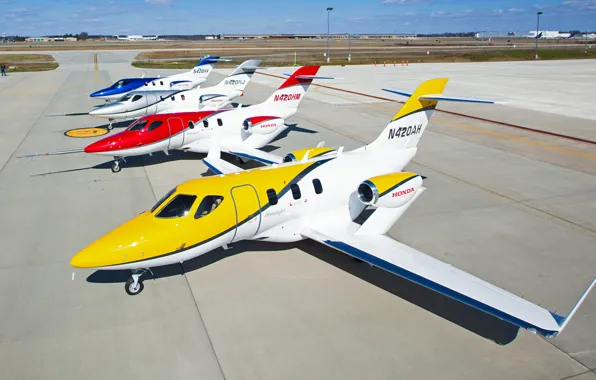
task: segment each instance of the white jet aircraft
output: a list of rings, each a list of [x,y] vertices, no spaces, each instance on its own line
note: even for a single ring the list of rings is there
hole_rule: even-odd
[[[220,175],[186,181],[170,191],[151,208],[118,227],[82,250],[70,260],[73,267],[112,270],[130,269],[134,272],[124,287],[129,295],[139,294],[144,288],[139,276],[153,267],[184,262],[231,243],[246,240],[277,242],[293,242],[309,238],[523,328],[546,337],[554,337],[563,330],[595,284],[595,279],[567,316],[561,316],[390,238],[385,234],[426,189],[423,185],[423,177],[415,173],[402,171],[418,151],[417,145],[439,100],[479,101],[441,96],[448,79],[434,79],[423,83],[413,94],[407,94],[409,99],[377,138],[371,143],[352,151],[334,150],[320,146],[293,152],[286,163],[246,171],[220,158],[220,151],[215,144],[204,161]],[[358,218],[367,207],[373,207],[373,214],[361,224]]]
[[[136,90],[128,93],[115,102],[101,106],[89,112],[89,115],[109,119],[108,129],[112,130],[112,121],[117,120],[122,120],[141,117],[147,115],[168,112],[175,112],[179,110],[202,110],[222,108],[230,104],[233,99],[243,95],[245,89],[258,67],[260,60],[249,60],[244,62],[218,84],[211,87],[175,91],[171,90],[153,91],[147,89],[153,89],[153,85],[149,85],[140,90]]]

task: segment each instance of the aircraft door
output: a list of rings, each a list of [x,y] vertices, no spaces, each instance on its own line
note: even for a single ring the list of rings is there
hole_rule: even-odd
[[[169,142],[168,149],[174,149],[182,147],[184,143],[184,134],[185,136],[184,125],[182,119],[178,117],[172,117],[167,120],[169,131],[169,135],[170,137]]]
[[[152,93],[147,93],[147,103],[148,105],[146,109],[146,114],[148,115],[152,115],[156,113],[157,113],[157,101],[158,99],[156,94]]]
[[[231,242],[234,242],[253,237],[258,233],[261,222],[261,204],[256,189],[251,185],[247,184],[245,185],[236,186],[231,189],[231,196],[234,203],[236,215],[236,229]]]

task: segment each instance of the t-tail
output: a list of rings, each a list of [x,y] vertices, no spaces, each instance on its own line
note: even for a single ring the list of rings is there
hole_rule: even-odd
[[[503,103],[490,100],[442,96],[442,93],[448,81],[448,78],[436,78],[424,82],[412,93],[388,89],[382,89],[395,94],[410,97],[396,114],[376,140],[369,144],[366,148],[368,150],[379,150],[392,151],[417,147],[420,140],[428,124],[429,120],[439,101],[449,101],[475,103],[484,103],[488,104]]]
[[[218,84],[217,87],[232,91],[233,92],[238,92],[242,93],[256,71],[261,61],[259,60],[247,60],[241,64]]]
[[[219,63],[220,57],[218,56],[207,56],[200,60],[190,72],[196,76],[196,78],[206,80],[214,68],[215,64]]]
[[[270,107],[279,108],[283,108],[293,110],[297,109],[310,85],[314,79],[334,79],[332,78],[322,77],[316,76],[320,66],[305,66],[296,70],[263,104]]]

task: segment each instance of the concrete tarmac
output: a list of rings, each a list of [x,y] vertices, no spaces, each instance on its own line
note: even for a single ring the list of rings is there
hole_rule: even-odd
[[[12,74],[0,81],[0,99],[6,112],[0,114],[0,242],[0,365],[3,379],[127,379],[146,378],[169,379],[333,379],[596,379],[596,294],[590,296],[559,338],[546,340],[506,323],[308,240],[295,244],[239,243],[227,251],[216,251],[178,266],[157,269],[155,281],[146,280],[143,294],[131,298],[122,289],[128,273],[74,270],[67,264],[76,251],[145,209],[178,183],[208,172],[199,155],[186,153],[160,154],[128,160],[121,173],[112,174],[107,158],[78,154],[20,159],[25,154],[82,148],[96,139],[73,139],[62,134],[70,128],[105,125],[104,121],[87,116],[59,117],[50,115],[88,111],[99,102],[87,95],[126,76],[172,72],[136,69],[129,65],[134,52],[99,52],[96,72],[91,52],[59,52],[53,55],[61,66],[54,72]],[[390,231],[393,238],[561,314],[566,314],[596,274],[596,187],[594,146],[437,112],[422,140],[418,154],[407,169],[427,176],[425,193]],[[296,125],[285,137],[273,143],[279,155],[325,141],[327,146],[355,148],[375,138],[398,109],[399,104],[312,86],[298,113],[287,123]],[[501,94],[477,78],[504,75],[520,80],[528,72],[503,63],[503,73],[492,65],[476,64],[457,73],[457,63],[426,72],[421,64],[418,77],[404,75],[389,82],[369,68],[322,68],[321,74],[344,78],[316,83],[392,98],[377,86],[409,90],[426,77],[453,75],[448,87],[450,95],[489,97],[509,93],[518,100],[517,87],[501,80]],[[502,121],[522,123],[530,112],[533,124],[564,128],[569,135],[594,137],[588,126],[592,118],[589,113],[565,113],[565,94],[585,91],[585,103],[576,95],[572,105],[583,110],[595,93],[576,79],[590,74],[591,68],[578,63],[550,64],[547,68],[569,86],[552,87],[536,74],[534,94],[547,87],[561,105],[544,112],[545,97],[492,108],[470,105],[463,110]],[[283,80],[257,74],[240,102],[249,104],[265,100]],[[207,82],[214,85],[228,70],[218,70]],[[273,75],[293,71],[292,67],[266,70]]]

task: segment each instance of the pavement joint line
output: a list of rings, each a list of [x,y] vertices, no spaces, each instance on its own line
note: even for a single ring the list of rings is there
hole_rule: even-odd
[[[571,380],[577,377],[587,374],[592,373],[596,373],[596,370],[590,370],[583,372],[569,376],[564,377],[558,380]]]
[[[19,149],[25,140],[27,139],[31,132],[35,127],[56,98],[59,94],[59,92],[56,92],[41,112],[22,139],[5,162],[0,169],[0,176],[9,162],[14,158],[15,154]],[[72,74],[65,77],[61,84],[60,89]]]
[[[581,138],[533,128],[518,125],[485,118],[461,113],[457,112],[438,109],[435,109],[436,112],[441,112],[462,117],[483,121],[503,126],[534,132],[540,134],[544,134],[594,145],[596,145],[596,141]],[[383,97],[363,93],[354,91],[314,83],[311,85],[319,87],[352,94],[371,98],[379,100],[387,101],[405,104],[405,102]],[[286,79],[288,78],[272,74],[257,72],[258,74],[282,79]]]
[[[433,117],[433,121],[456,127],[462,128],[476,132],[523,143],[528,145],[542,147],[548,149],[555,150],[564,153],[571,154],[590,159],[596,159],[596,156],[572,150],[559,147],[543,142],[538,141],[536,142],[523,138],[490,131],[482,128],[455,123]],[[357,102],[361,104],[378,108],[397,112],[397,110],[377,104],[364,102],[358,100],[324,92],[320,92],[316,86],[314,89],[317,93],[338,98]]]
[[[180,263],[184,279],[186,283],[192,299],[194,303],[198,316],[205,330],[205,334],[206,334],[209,345],[217,363],[221,374],[223,379],[226,380],[226,376],[225,375],[219,358],[216,352],[210,335],[208,329],[204,320],[201,312],[195,295],[190,284],[182,263]],[[143,169],[145,173],[145,177],[149,185],[154,196],[155,202],[162,197],[157,196],[155,189],[147,171],[147,167],[145,165],[145,156],[140,156],[143,163]]]

